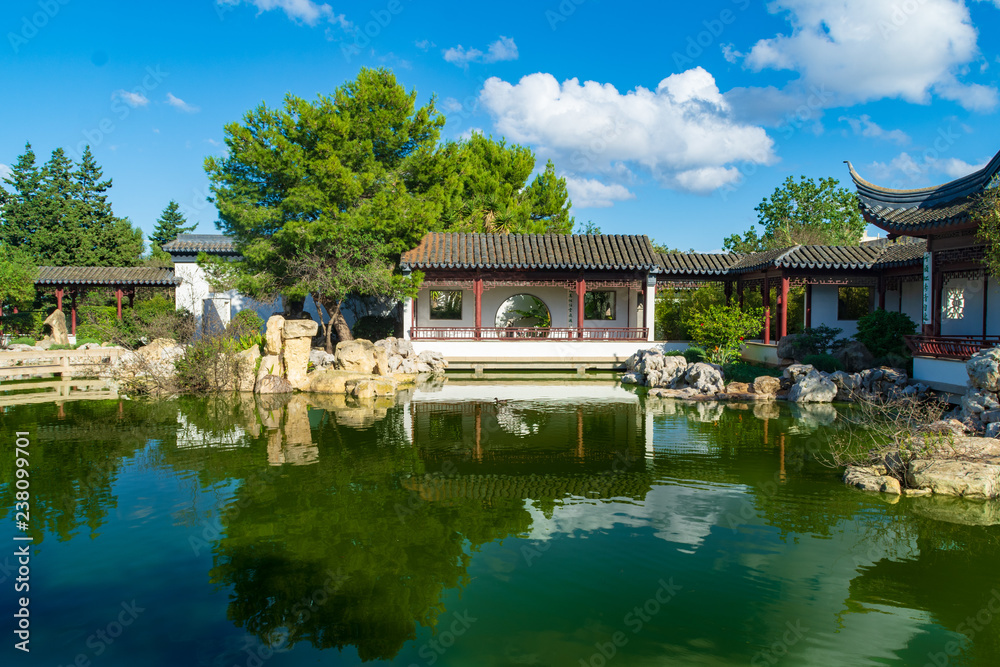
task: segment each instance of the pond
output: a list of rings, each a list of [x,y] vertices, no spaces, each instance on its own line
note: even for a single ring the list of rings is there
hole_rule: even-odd
[[[846,488],[816,457],[838,425],[831,406],[685,404],[648,398],[610,383],[518,384],[448,383],[379,403],[355,406],[338,397],[179,399],[157,402],[105,400],[7,407],[0,418],[5,444],[0,473],[7,545],[0,554],[0,613],[5,620],[4,664],[53,665],[437,665],[441,666],[766,665],[996,665],[1000,649],[1000,537],[995,506],[930,498],[891,499]],[[14,435],[28,433],[31,506],[27,532],[15,529]],[[30,655],[13,649],[20,595],[30,595]],[[14,593],[18,547],[30,543],[30,593]]]

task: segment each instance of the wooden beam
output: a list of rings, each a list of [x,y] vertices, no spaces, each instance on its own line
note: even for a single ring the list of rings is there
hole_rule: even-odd
[[[64,294],[64,286],[56,287],[55,294],[57,302],[57,309],[62,311],[62,302]]]
[[[787,335],[788,305],[789,277],[783,274],[780,279],[779,310],[779,339]]]
[[[482,318],[482,305],[483,281],[481,277],[477,277],[474,282],[475,314],[476,338],[481,338]]]
[[[577,300],[577,316],[578,338],[583,339],[584,319],[584,305],[586,289],[586,281],[582,276],[577,278],[576,288]]]

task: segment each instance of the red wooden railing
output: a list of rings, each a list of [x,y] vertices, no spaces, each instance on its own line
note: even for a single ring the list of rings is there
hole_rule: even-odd
[[[498,340],[502,341],[545,340],[554,341],[577,340],[646,340],[648,336],[648,328],[585,328],[565,327],[561,328],[551,327],[507,327],[503,328],[475,327],[412,327],[410,331],[412,340]]]
[[[941,358],[968,359],[980,350],[1000,345],[1000,336],[939,336],[916,335],[904,337],[907,346],[914,356],[928,356]]]

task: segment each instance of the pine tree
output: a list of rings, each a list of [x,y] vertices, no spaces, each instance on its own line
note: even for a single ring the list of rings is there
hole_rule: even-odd
[[[133,227],[127,218],[120,218],[114,215],[107,193],[113,184],[111,179],[102,181],[103,171],[97,164],[88,145],[84,151],[78,168],[73,174],[77,190],[76,219],[84,239],[79,248],[77,265],[112,266],[132,266],[138,263],[144,250],[144,244],[141,230]]]
[[[76,205],[78,189],[72,178],[73,163],[61,148],[56,148],[40,171],[40,184],[36,206],[32,207],[36,217],[33,233],[27,238],[24,248],[38,265],[64,266],[69,265],[84,265],[89,262],[79,260],[79,249],[86,244],[86,234],[78,223]]]
[[[12,167],[10,176],[2,180],[7,187],[0,187],[0,243],[5,243],[12,247],[21,247],[26,245],[37,223],[37,207],[41,176],[36,163],[36,157],[30,143],[26,143],[24,152]]]
[[[193,231],[197,225],[185,226],[186,220],[176,201],[171,200],[163,211],[149,239],[153,254],[157,254],[157,250],[162,252],[162,246],[174,240],[181,234]]]

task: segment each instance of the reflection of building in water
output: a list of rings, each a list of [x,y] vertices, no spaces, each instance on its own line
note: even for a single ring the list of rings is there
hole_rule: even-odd
[[[176,433],[176,448],[181,449],[208,448],[225,449],[231,449],[250,446],[250,438],[247,430],[238,425],[234,425],[223,431],[210,431],[204,430],[189,420],[183,412],[179,412],[177,416],[178,429]]]
[[[425,500],[525,498],[644,498],[653,480],[647,471],[645,421],[637,401],[609,401],[607,388],[602,388],[603,402],[590,402],[566,410],[564,398],[489,401],[416,400],[407,405],[412,444],[417,448],[427,474],[404,480],[404,486]]]

